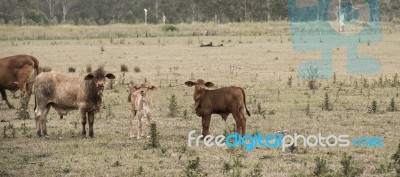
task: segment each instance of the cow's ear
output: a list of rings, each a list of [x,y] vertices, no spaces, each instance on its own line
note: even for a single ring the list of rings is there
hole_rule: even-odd
[[[213,87],[215,85],[211,82],[206,82],[205,85],[207,87]]]
[[[116,78],[112,73],[108,73],[104,76],[107,77],[109,79],[115,79]]]
[[[184,83],[186,85],[190,87],[196,84],[194,83],[196,82],[190,81],[188,81]]]
[[[90,80],[94,78],[95,76],[92,74],[90,73],[86,75],[84,79],[86,80]]]
[[[137,90],[141,88],[140,87],[139,85],[136,85],[132,87]]]
[[[157,88],[154,86],[149,86],[148,89],[152,90],[156,90]]]

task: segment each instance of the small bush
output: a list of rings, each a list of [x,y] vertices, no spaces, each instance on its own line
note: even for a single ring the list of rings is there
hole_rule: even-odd
[[[315,159],[315,163],[316,165],[314,169],[313,174],[316,176],[323,176],[329,172],[330,172],[330,170],[328,166],[327,165],[326,160],[324,160],[324,159],[320,157],[316,157]]]
[[[395,164],[400,165],[400,144],[399,142],[397,149],[397,150],[391,157],[393,161],[394,159]]]
[[[176,26],[172,25],[166,25],[162,27],[162,30],[165,32],[171,31],[171,32],[175,31],[179,31],[179,30]]]
[[[371,103],[371,107],[369,107],[369,113],[377,113],[378,109],[377,101],[375,100],[374,99]]]
[[[190,115],[187,110],[186,108],[183,112],[182,118],[185,120],[189,120],[190,119]]]
[[[291,76],[289,77],[288,78],[288,82],[287,83],[290,88],[292,87],[292,81],[293,77]]]
[[[390,103],[389,108],[388,106],[388,111],[392,112],[397,111],[397,107],[395,102],[394,97],[392,97]]]
[[[77,68],[71,67],[69,67],[68,70],[68,72],[73,73],[75,73],[76,69]]]
[[[52,68],[50,67],[44,66],[46,67],[39,67],[39,73],[44,72],[48,72],[52,71]]]
[[[89,63],[89,65],[86,65],[86,71],[87,73],[91,73],[92,71],[92,67]]]
[[[171,98],[169,98],[170,103],[169,104],[169,114],[167,114],[171,117],[174,117],[178,115],[178,105],[177,100],[175,94],[173,94],[172,93]]]
[[[107,89],[113,90],[114,89],[114,85],[116,81],[114,80],[116,79],[110,79],[112,80],[108,80],[108,84]]]
[[[27,95],[27,97],[25,97],[22,101],[21,105],[17,112],[17,118],[21,120],[31,119],[30,118],[30,116],[28,110],[28,104],[30,99]]]
[[[157,129],[156,122],[155,124],[154,122],[150,124],[150,137],[148,145],[149,146],[147,147],[156,148],[160,146],[159,139],[159,133]]]
[[[260,177],[264,176],[262,174],[262,165],[259,163],[258,162],[252,171],[250,175],[252,177]]]
[[[129,70],[127,65],[123,64],[121,66],[121,72],[128,72]]]
[[[136,66],[134,68],[134,72],[137,73],[141,72],[141,71],[140,67]]]
[[[325,96],[325,97],[322,107],[323,110],[331,111],[332,109],[332,102],[331,104],[330,99],[328,94],[326,91]]]
[[[111,118],[115,117],[115,113],[114,115],[113,109],[111,105],[112,104],[108,104],[106,112],[106,118],[109,119],[107,118]]]
[[[200,157],[197,157],[193,160],[189,160],[188,164],[185,169],[184,171],[187,177],[200,177],[207,176],[207,174],[203,172],[203,171],[200,164]]]
[[[343,157],[340,162],[340,163],[342,166],[342,168],[340,172],[339,171],[340,175],[338,176],[354,177],[360,175],[362,172],[363,171],[362,168],[357,167],[354,163],[352,159],[352,156],[346,154],[345,153]]]

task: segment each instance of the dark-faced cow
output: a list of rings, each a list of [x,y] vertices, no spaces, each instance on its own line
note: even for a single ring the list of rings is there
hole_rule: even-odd
[[[151,120],[152,112],[151,113],[152,105],[150,95],[150,91],[154,90],[157,88],[154,86],[150,86],[146,84],[135,85],[131,84],[129,86],[130,93],[131,109],[131,117],[130,121],[131,131],[130,137],[134,137],[134,118],[138,113],[138,126],[137,139],[139,139],[144,136],[142,128],[142,116],[146,117],[146,125],[147,129],[150,124]]]
[[[10,104],[6,96],[6,91],[4,90],[9,90],[13,91],[20,90],[20,105],[23,100],[31,95],[32,91],[33,82],[38,72],[39,63],[37,59],[31,56],[27,55],[16,55],[0,59],[0,92],[3,99],[5,101],[9,108],[13,108],[13,105]]]
[[[57,111],[61,118],[71,110],[79,110],[81,116],[82,130],[82,136],[86,138],[86,131],[85,126],[88,119],[89,125],[89,136],[93,138],[93,126],[95,113],[99,112],[101,107],[103,90],[104,90],[105,78],[111,79],[115,79],[114,75],[110,73],[105,73],[101,68],[88,74],[83,78],[72,78],[56,72],[48,72],[39,74],[36,78],[34,83],[35,101],[35,113],[37,132],[38,137],[45,135],[46,137],[47,133],[46,121],[47,123],[47,115],[51,106]]]
[[[243,89],[239,87],[225,87],[213,90],[206,89],[214,86],[214,84],[210,82],[203,82],[205,81],[200,79],[195,82],[191,81],[184,82],[188,87],[195,86],[194,93],[193,97],[195,102],[195,108],[196,114],[202,118],[202,125],[203,129],[202,131],[203,137],[209,134],[209,129],[211,118],[211,114],[219,114],[226,121],[227,117],[232,113],[236,123],[236,131],[240,134],[245,135],[246,131],[246,119],[244,109],[246,109],[248,116],[251,116],[246,106],[245,93]]]

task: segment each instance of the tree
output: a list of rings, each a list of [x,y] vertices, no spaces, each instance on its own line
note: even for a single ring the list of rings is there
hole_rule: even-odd
[[[54,15],[54,11],[56,6],[59,2],[59,0],[45,0],[48,5],[49,11],[49,18],[50,20],[53,19]]]
[[[72,5],[72,0],[61,0],[62,12],[63,18],[63,22],[65,22],[67,13],[68,13]]]

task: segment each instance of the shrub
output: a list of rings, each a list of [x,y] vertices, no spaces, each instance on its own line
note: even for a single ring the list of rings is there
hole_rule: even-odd
[[[75,73],[76,69],[77,68],[71,67],[69,67],[68,70],[68,72],[73,73]]]
[[[89,63],[87,66],[86,64],[86,71],[87,73],[91,73],[92,71],[92,67]]]
[[[362,168],[357,167],[354,163],[352,159],[352,156],[346,154],[345,153],[343,157],[340,162],[340,163],[342,166],[342,168],[340,172],[339,171],[340,175],[339,176],[353,177],[356,176],[360,175],[362,172],[363,171]]]
[[[17,112],[17,118],[21,120],[23,120],[30,119],[30,116],[28,110],[28,104],[30,99],[31,98],[27,96],[22,100],[21,105]]]
[[[159,139],[159,133],[157,129],[156,122],[155,124],[154,122],[150,124],[150,137],[148,145],[149,146],[147,147],[156,148],[160,146]]]
[[[53,69],[50,67],[44,66],[46,67],[39,67],[39,73],[44,72],[49,72]]]
[[[121,72],[128,72],[129,70],[127,65],[123,64],[122,63],[120,70],[121,68]]]
[[[327,165],[326,160],[324,160],[324,159],[320,157],[316,157],[315,159],[315,163],[316,165],[314,169],[313,174],[316,176],[323,176],[329,172],[330,170],[328,166]]]
[[[292,79],[293,79],[291,75],[289,78],[288,76],[288,82],[287,83],[289,87],[292,87]]]
[[[171,32],[175,31],[179,31],[179,30],[176,26],[172,25],[166,25],[162,27],[162,30],[165,32],[171,31]]]
[[[391,156],[392,160],[394,160],[397,165],[400,165],[400,144],[399,142],[397,149],[397,151]]]
[[[394,97],[392,97],[390,103],[388,110],[389,111],[393,112],[397,110],[397,107],[395,102]]]
[[[332,102],[331,104],[330,99],[328,94],[326,91],[325,96],[325,97],[322,107],[323,110],[331,111],[332,109]]]
[[[137,73],[141,72],[141,71],[140,67],[136,66],[134,68],[134,72]]]
[[[203,172],[203,171],[200,164],[200,157],[197,157],[193,160],[189,160],[188,164],[185,169],[184,171],[187,177],[200,177],[207,176],[207,174]]]
[[[170,99],[169,97],[170,104],[169,102],[169,114],[167,114],[171,117],[176,117],[174,116],[178,115],[178,105],[177,100],[175,94],[172,94]]]
[[[371,107],[369,109],[369,113],[376,113],[378,111],[378,107],[376,99],[375,101],[374,99],[371,103]]]

